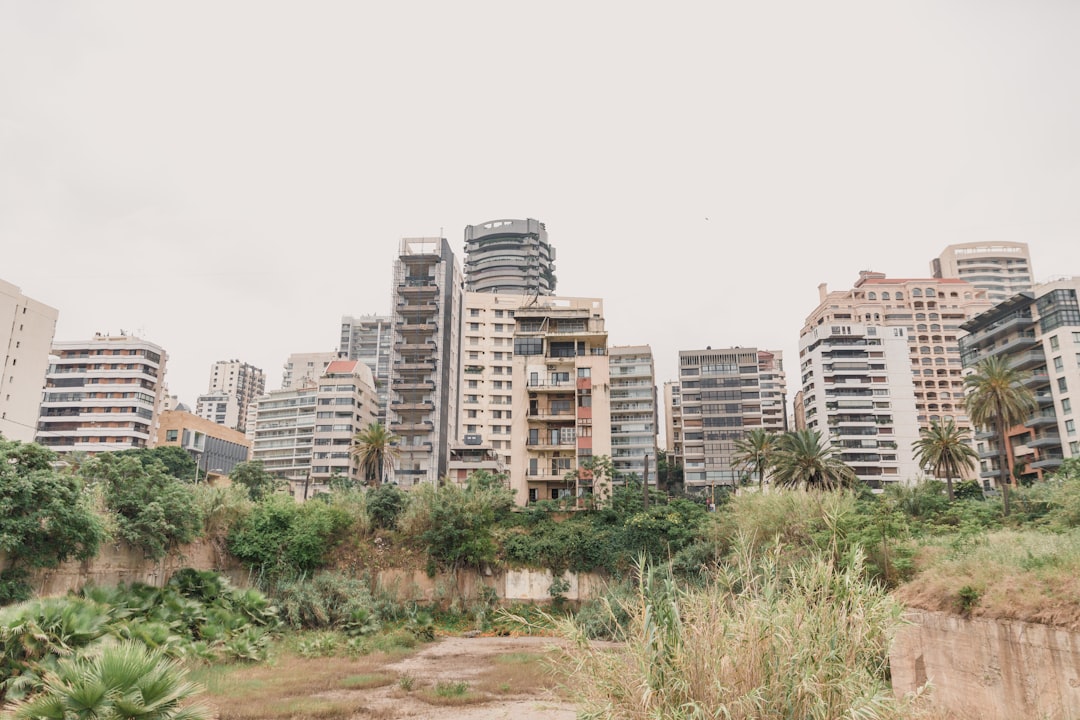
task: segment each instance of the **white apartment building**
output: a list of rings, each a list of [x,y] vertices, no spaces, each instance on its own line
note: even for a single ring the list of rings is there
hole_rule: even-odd
[[[607,351],[607,333],[604,327],[603,304],[600,299],[542,297],[516,311],[513,353],[513,401],[512,436],[520,440],[511,447],[511,486],[519,503],[570,496],[584,500],[590,496],[605,497],[610,493],[609,479],[597,479],[580,472],[577,481],[567,482],[567,474],[581,469],[581,462],[593,456],[611,456],[610,378]]]
[[[196,403],[196,415],[241,432],[245,431],[248,408],[254,400],[262,396],[266,389],[265,373],[260,369],[250,364],[235,359],[213,363],[207,393],[199,396]]]
[[[339,355],[346,359],[363,361],[374,373],[379,404],[379,422],[386,424],[386,410],[389,397],[390,366],[393,343],[392,317],[377,315],[362,315],[360,316],[342,316]]]
[[[246,428],[247,412],[246,408],[242,417],[240,410],[240,399],[237,395],[223,391],[199,394],[196,404],[195,415],[219,425],[244,432]]]
[[[609,348],[610,401],[612,462],[616,473],[626,478],[632,475],[640,479],[646,478],[646,461],[648,464],[647,478],[650,485],[656,485],[657,475],[656,453],[657,445],[657,395],[652,351],[649,345],[634,346],[614,346]]]
[[[0,347],[4,352],[2,374],[0,378],[0,436],[10,440],[32,442],[35,436],[42,396],[58,314],[57,310],[24,295],[18,287],[0,279]]]
[[[1031,290],[1035,285],[1028,245],[1020,242],[974,242],[950,245],[931,264],[933,278],[953,278],[963,280],[986,292],[987,298],[996,303],[1007,299],[1018,293]]]
[[[857,477],[875,489],[889,483],[912,483],[923,475],[914,457],[913,443],[920,437],[906,328],[850,322],[831,322],[811,328],[800,337],[800,366],[806,427],[821,433],[830,446],[839,450],[841,459],[854,469]]]
[[[435,483],[448,473],[450,445],[456,436],[457,408],[461,368],[459,362],[463,273],[445,238],[405,238],[401,242],[399,255],[394,266],[392,317],[394,333],[387,418],[390,431],[401,438],[393,477],[400,486],[409,487],[422,482]]]
[[[330,351],[331,352],[295,353],[290,355],[284,366],[281,389],[290,389],[314,383],[322,374],[330,364],[339,358],[338,352]]]
[[[167,354],[160,346],[131,335],[114,336],[98,334],[91,340],[53,343],[53,357],[46,376],[46,388],[40,412],[36,441],[60,453],[75,451],[93,453],[154,446],[158,432],[158,422],[164,399]]]

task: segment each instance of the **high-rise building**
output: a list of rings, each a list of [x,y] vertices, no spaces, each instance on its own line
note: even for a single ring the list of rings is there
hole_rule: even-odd
[[[0,348],[4,353],[0,379],[0,435],[7,439],[28,442],[34,440],[42,396],[58,314],[58,310],[25,296],[18,287],[0,280]]]
[[[390,431],[401,438],[393,476],[399,485],[407,487],[423,482],[435,483],[447,473],[450,446],[456,436],[458,392],[462,279],[461,270],[445,238],[406,238],[401,241],[399,254],[394,265],[392,316],[394,334],[387,415]]]
[[[153,446],[156,441],[159,417],[165,394],[166,353],[160,346],[131,335],[114,336],[98,334],[91,340],[53,343],[53,357],[46,376],[46,388],[38,421],[37,442],[61,453],[80,451],[91,453]]]
[[[664,382],[665,433],[666,451],[669,461],[681,466],[683,461],[683,435],[681,399],[681,385],[676,381]]]
[[[963,280],[946,278],[938,279],[889,278],[883,273],[863,271],[851,290],[828,292],[825,284],[819,285],[820,303],[808,317],[800,335],[805,335],[816,328],[854,323],[905,328],[910,354],[910,381],[913,385],[919,425],[927,429],[933,421],[953,420],[960,429],[973,430],[963,406],[963,373],[958,339],[962,324],[993,306],[983,291]]]
[[[343,358],[362,361],[371,369],[374,375],[379,403],[378,422],[386,424],[386,411],[389,394],[390,367],[393,336],[390,316],[364,315],[361,316],[343,316],[341,322],[341,332],[339,354]]]
[[[987,298],[994,302],[999,302],[1011,297],[1017,293],[1032,290],[1034,280],[1027,243],[1011,242],[1001,242],[987,243],[975,242],[950,245],[931,264],[932,276],[939,279],[953,278],[967,281],[977,288],[986,291]]]
[[[267,471],[290,482],[294,495],[301,499],[329,489],[329,480],[336,475],[361,483],[360,469],[351,459],[350,450],[355,434],[375,421],[377,406],[373,376],[369,368],[360,361],[335,360],[311,383],[296,384],[293,388],[271,391],[256,401],[246,436],[253,441],[252,458],[261,461]]]
[[[545,224],[533,219],[505,219],[491,221],[478,225],[470,225],[465,228],[465,274],[466,290],[474,292],[500,292],[506,294],[533,295],[553,295],[556,286],[555,265],[555,249],[549,244]]]
[[[657,395],[652,351],[648,345],[637,346],[614,346],[609,348],[610,401],[612,461],[615,472],[625,478],[634,475],[640,479],[646,478],[646,462],[648,463],[647,480],[655,486],[657,478],[656,450],[657,446]]]
[[[219,361],[212,366],[207,393],[199,396],[196,405],[196,414],[217,424],[245,432],[248,408],[253,401],[265,393],[265,375],[262,370],[249,364],[235,360]]]
[[[339,358],[338,352],[317,352],[313,353],[295,353],[290,355],[284,367],[281,389],[291,389],[313,384],[316,379],[322,375],[330,364]]]
[[[584,499],[590,496],[603,497],[610,492],[610,479],[591,477],[588,471],[581,472],[581,464],[592,456],[611,456],[610,378],[602,300],[590,298],[542,298],[516,310],[513,352],[513,401],[512,436],[520,440],[512,446],[511,483],[519,503],[569,496]],[[575,472],[578,478],[568,482],[568,473]]]
[[[1046,472],[1052,472],[1067,458],[1080,456],[1080,436],[1075,423],[1080,406],[1080,278],[1070,278],[1039,285],[1031,291],[1019,293],[963,324],[962,329],[968,333],[959,339],[964,368],[972,368],[985,359],[995,355],[1007,360],[1010,366],[1027,374],[1022,384],[1035,393],[1037,408],[1023,424],[1009,430],[1006,450],[1010,471],[1017,470],[1021,480],[1041,479]],[[998,451],[994,432],[982,432],[977,437],[977,449],[981,465],[980,475],[986,485],[998,479]],[[1078,410],[1073,410],[1073,400],[1077,400]]]
[[[911,483],[922,475],[914,456],[913,443],[920,437],[906,327],[890,327],[851,321],[831,321],[805,331],[800,338],[800,366],[806,428],[817,432],[863,482],[877,489],[889,483]]]
[[[735,464],[736,443],[751,430],[759,428],[778,433],[787,430],[785,405],[786,385],[781,352],[751,348],[710,349],[679,351],[679,400],[683,430],[682,458],[686,488],[701,492],[708,488],[737,486],[745,472]]]

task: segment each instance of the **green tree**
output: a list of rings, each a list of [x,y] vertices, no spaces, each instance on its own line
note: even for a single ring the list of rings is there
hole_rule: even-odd
[[[0,594],[14,597],[0,597],[0,605],[21,595],[22,582],[18,579],[31,567],[54,567],[70,557],[84,560],[94,556],[105,537],[105,530],[78,475],[54,470],[52,464],[56,459],[55,453],[39,445],[0,439],[0,550],[7,554],[9,567],[0,574],[0,582],[7,591]]]
[[[314,570],[324,565],[331,552],[344,537],[344,532],[353,521],[346,509],[324,502],[297,503],[290,495],[276,494],[267,497],[231,529],[228,539],[229,551],[253,568],[267,573],[272,577],[293,575]]]
[[[948,419],[944,422],[932,421],[929,428],[923,428],[920,432],[921,437],[913,444],[916,459],[922,467],[933,472],[936,478],[945,478],[948,500],[954,501],[953,478],[963,479],[964,470],[972,471],[977,465],[977,455],[970,445],[969,431],[957,427],[952,419]]]
[[[461,488],[453,483],[438,487],[425,483],[410,493],[408,506],[398,523],[403,535],[411,538],[424,548],[433,562],[448,568],[478,567],[495,561],[497,549],[493,532],[496,523],[507,518],[514,508],[513,493],[503,486]]]
[[[361,471],[369,481],[373,481],[376,487],[382,485],[387,472],[392,471],[394,461],[400,454],[397,445],[400,441],[399,437],[393,434],[383,425],[376,422],[355,434],[350,452],[357,461]]]
[[[98,482],[103,486],[106,507],[115,514],[117,533],[119,537],[156,560],[162,558],[174,546],[193,541],[202,530],[202,516],[192,486],[169,474],[159,461],[144,466],[139,458],[115,453],[103,453],[96,456],[83,467],[86,478]]]
[[[669,451],[657,450],[657,462],[658,484],[662,481],[664,493],[672,494],[681,494],[683,490],[684,481],[683,469]]]
[[[741,468],[748,472],[757,474],[759,492],[763,487],[763,480],[772,463],[777,444],[778,435],[769,432],[763,428],[755,428],[734,443],[735,454],[731,459],[736,468]]]
[[[854,471],[839,459],[834,449],[823,444],[820,432],[813,430],[799,430],[780,435],[774,457],[772,480],[780,487],[830,490],[853,486],[858,482]]]
[[[1010,513],[1009,491],[1012,480],[1007,451],[1007,429],[1025,421],[1037,406],[1033,393],[1021,384],[1027,374],[1011,367],[1005,359],[993,355],[978,363],[973,374],[965,378],[965,405],[972,422],[977,426],[994,433],[997,445],[998,457],[999,484],[1003,497],[1003,511],[1006,516]]]
[[[156,462],[161,463],[166,471],[175,478],[187,481],[197,481],[197,463],[187,451],[177,446],[159,446],[152,448],[137,448],[121,451],[115,454],[123,456],[132,456],[138,458],[144,467],[149,467]]]
[[[407,505],[407,497],[395,484],[386,484],[367,491],[367,511],[372,524],[376,527],[386,530],[392,530],[396,527],[398,519]]]
[[[229,476],[232,483],[246,488],[249,498],[256,502],[284,487],[285,482],[266,471],[261,460],[238,463],[233,469]]]
[[[581,461],[577,469],[567,472],[564,477],[568,493],[573,494],[575,488],[586,488],[590,491],[589,495],[591,504],[607,500],[611,495],[611,484],[622,479],[614,469],[614,465],[610,457],[605,455],[587,457]]]

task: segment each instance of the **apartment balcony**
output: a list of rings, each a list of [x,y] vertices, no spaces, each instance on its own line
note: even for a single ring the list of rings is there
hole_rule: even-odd
[[[408,317],[414,317],[427,315],[431,315],[437,313],[439,307],[437,303],[432,302],[420,303],[397,302],[396,305],[397,310],[400,315]]]
[[[1060,436],[1056,434],[1045,434],[1027,442],[1027,446],[1033,448],[1060,448],[1062,444]]]
[[[399,353],[437,353],[437,345],[434,340],[414,341],[407,340],[405,341],[396,343],[395,350]]]
[[[400,422],[391,422],[391,432],[398,434],[420,434],[433,432],[434,428],[434,424],[430,421],[414,422],[398,421]]]
[[[1047,386],[1050,384],[1050,378],[1048,374],[1044,369],[1033,373],[1023,380],[1021,381],[1021,385],[1030,389],[1039,388]]]
[[[439,286],[435,283],[434,278],[422,279],[417,279],[407,278],[404,282],[397,285],[397,292],[404,297],[429,296],[433,296],[439,292]]]
[[[539,470],[535,473],[527,472],[526,476],[529,482],[561,483],[565,484],[565,474],[571,471],[568,469],[557,474],[544,470]]]
[[[430,321],[424,322],[408,322],[404,320],[399,320],[394,324],[398,331],[402,333],[432,333],[438,331],[438,323]]]
[[[569,380],[560,382],[531,382],[527,383],[528,392],[561,393],[575,393],[577,388],[574,381]]]
[[[1051,426],[1056,426],[1057,422],[1057,416],[1052,410],[1050,411],[1040,412],[1024,423],[1024,427],[1033,428]]]
[[[1052,393],[1048,392],[1039,392],[1035,394],[1035,399],[1040,406],[1054,405],[1054,399]]]
[[[576,418],[576,412],[572,409],[561,411],[554,411],[544,408],[540,408],[535,411],[531,410],[526,413],[526,417],[529,422],[557,422],[561,421],[568,422],[573,422]]]
[[[435,360],[430,360],[418,361],[398,361],[393,364],[393,368],[398,371],[405,372],[434,372],[436,368],[436,364]]]
[[[417,443],[399,444],[395,446],[401,454],[414,453],[430,453],[433,449],[433,443],[429,442],[421,442]]]
[[[392,410],[403,413],[412,412],[430,412],[434,411],[434,401],[411,402],[403,401],[392,401],[390,404]]]
[[[419,380],[403,378],[394,378],[391,383],[392,388],[397,391],[408,391],[431,390],[435,389],[435,382],[428,380]]]
[[[1029,464],[1030,468],[1035,469],[1052,470],[1060,467],[1064,460],[1063,454],[1057,453],[1046,453],[1036,461]]]
[[[536,451],[540,452],[547,451],[576,450],[576,440],[565,442],[553,442],[549,439],[540,439],[535,442],[527,442],[526,447],[531,451]]]
[[[987,341],[1025,329],[1032,327],[1035,323],[1031,317],[1013,317],[987,328],[977,331],[967,339],[972,343],[982,344]]]
[[[1012,358],[1009,363],[1010,368],[1018,370],[1025,370],[1038,367],[1045,364],[1046,360],[1045,354],[1041,349],[1026,352]]]

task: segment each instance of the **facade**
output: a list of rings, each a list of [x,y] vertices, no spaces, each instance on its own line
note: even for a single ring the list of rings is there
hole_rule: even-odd
[[[683,461],[683,434],[681,400],[681,387],[678,382],[668,381],[664,385],[665,431],[666,451],[670,461],[681,466]]]
[[[281,389],[291,389],[311,384],[325,372],[326,368],[339,357],[337,352],[316,352],[314,353],[295,353],[290,355],[284,367]]]
[[[224,391],[201,394],[197,399],[195,414],[201,418],[213,423],[234,429],[246,428],[247,413],[246,409],[241,422],[240,407],[240,400],[238,396]]]
[[[470,225],[465,228],[465,274],[466,290],[473,292],[495,292],[528,296],[554,294],[556,285],[555,268],[555,249],[549,244],[545,224],[533,219],[506,219],[490,221],[479,225]]]
[[[513,352],[513,401],[512,436],[526,441],[515,443],[511,450],[511,486],[519,503],[568,497],[584,500],[591,496],[603,497],[610,493],[609,479],[592,477],[580,471],[582,463],[594,456],[611,456],[610,379],[602,300],[590,298],[560,298],[548,297],[516,310]],[[567,481],[567,473],[578,473],[577,481]]]
[[[331,362],[315,381],[294,388],[271,391],[256,402],[248,437],[252,442],[252,459],[261,461],[268,472],[289,481],[295,495],[301,500],[329,489],[329,480],[335,476],[346,477],[355,482],[362,482],[360,472],[350,455],[353,436],[376,420],[377,404],[372,373],[363,362],[340,360]]]
[[[376,315],[364,315],[362,316],[343,316],[341,322],[341,331],[339,355],[345,359],[362,361],[371,369],[374,375],[379,405],[378,422],[386,424],[386,411],[389,395],[390,366],[393,341],[391,317]]]
[[[964,324],[965,335],[959,340],[965,369],[971,369],[988,357],[999,356],[1008,360],[1010,366],[1027,374],[1023,384],[1035,394],[1038,408],[1023,425],[1010,429],[1007,453],[1009,465],[1025,480],[1041,479],[1058,468],[1065,458],[1080,456],[1080,437],[1077,433],[1075,404],[1080,401],[1080,278],[1069,278],[1037,286],[1031,291],[1017,294]],[[981,477],[986,485],[998,478],[997,449],[993,432],[977,435]]]
[[[113,336],[98,334],[89,341],[54,342],[52,360],[46,376],[46,388],[38,421],[37,442],[59,453],[82,451],[92,454],[100,452],[153,446],[156,440],[159,418],[165,395],[166,352],[158,345],[131,335]]]
[[[2,374],[0,378],[0,437],[26,442],[34,441],[45,382],[58,314],[57,310],[24,295],[18,287],[0,280],[0,348],[4,352]]]
[[[800,367],[806,429],[817,431],[868,486],[878,488],[890,483],[912,483],[922,474],[914,457],[913,443],[919,438],[915,392],[912,384],[907,329],[852,322],[818,325],[800,337]]]
[[[247,461],[250,453],[251,443],[243,433],[182,410],[162,411],[156,441],[156,446],[176,446],[184,448],[196,462],[197,478],[205,477],[211,474],[229,474],[237,464]]]
[[[996,303],[1007,299],[1020,292],[1030,291],[1035,283],[1027,243],[1009,242],[981,243],[975,242],[950,245],[931,264],[933,278],[953,278],[967,281],[977,288],[986,291],[987,298]]]
[[[252,402],[264,394],[266,388],[265,374],[262,370],[247,363],[235,360],[219,361],[212,366],[208,392],[198,398],[196,405],[196,414],[218,424],[244,432],[248,409]]]
[[[734,464],[735,444],[751,430],[759,428],[778,433],[787,431],[785,402],[786,383],[780,351],[737,348],[679,351],[680,410],[683,429],[682,459],[687,489],[702,492],[707,488],[738,485],[745,472]]]
[[[458,444],[451,446],[448,464],[448,477],[451,482],[463,487],[467,484],[469,477],[475,472],[481,471],[496,475],[506,474],[508,468],[502,461],[500,455],[492,449],[483,445],[469,444]]]
[[[983,291],[961,279],[894,279],[877,272],[863,271],[851,290],[828,292],[824,285],[819,286],[820,304],[809,316],[800,334],[805,335],[814,329],[855,323],[904,328],[910,355],[910,381],[913,385],[919,426],[927,429],[933,421],[953,420],[959,428],[974,432],[963,405],[963,375],[959,341],[962,323],[993,307]]]
[[[435,483],[448,472],[449,447],[456,436],[459,366],[462,277],[460,268],[445,238],[405,238],[401,242],[399,255],[394,266],[392,317],[394,331],[387,417],[390,431],[401,438],[393,477],[400,486],[409,487],[422,482]]]
[[[612,462],[615,472],[625,478],[634,475],[641,480],[646,477],[646,456],[648,465],[648,482],[655,486],[657,478],[657,395],[652,351],[648,345],[636,346],[609,347],[610,402]]]

